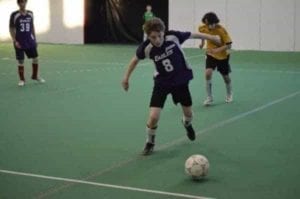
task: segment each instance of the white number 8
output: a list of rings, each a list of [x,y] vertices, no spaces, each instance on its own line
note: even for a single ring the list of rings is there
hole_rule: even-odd
[[[169,72],[173,71],[174,69],[173,65],[172,65],[170,60],[168,59],[166,59],[162,61],[163,66],[164,66],[166,71]]]

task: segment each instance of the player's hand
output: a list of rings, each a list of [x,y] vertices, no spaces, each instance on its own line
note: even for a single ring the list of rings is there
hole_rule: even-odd
[[[203,49],[204,45],[204,42],[202,42],[199,44],[199,48],[202,49]]]
[[[15,41],[14,43],[16,48],[19,48],[20,50],[21,46],[18,41]]]
[[[122,81],[122,86],[125,91],[128,91],[129,87],[129,83],[128,79],[124,78]]]

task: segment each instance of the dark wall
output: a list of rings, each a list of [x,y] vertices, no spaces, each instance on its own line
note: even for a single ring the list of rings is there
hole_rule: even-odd
[[[144,14],[146,5],[148,4],[152,5],[153,11],[156,16],[161,18],[165,23],[168,28],[168,0],[85,0],[85,20],[84,37],[85,43],[137,43],[142,41],[143,35],[142,27],[143,23],[143,14]]]

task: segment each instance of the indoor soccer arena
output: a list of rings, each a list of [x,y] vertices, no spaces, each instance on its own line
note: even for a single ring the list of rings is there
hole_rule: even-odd
[[[294,0],[66,0],[0,0],[0,199],[7,199],[162,199],[295,199],[300,197],[300,17],[300,0]]]

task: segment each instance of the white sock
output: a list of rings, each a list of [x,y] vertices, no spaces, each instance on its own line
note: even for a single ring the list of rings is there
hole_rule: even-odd
[[[147,138],[146,142],[153,143],[154,145],[155,141],[155,136],[157,127],[156,127],[153,129],[152,129],[147,126],[146,128]]]
[[[211,98],[212,98],[212,81],[210,80],[206,80],[206,86],[207,96]]]
[[[191,125],[192,119],[193,121],[193,116],[189,117],[188,117],[184,115],[183,116],[183,122],[184,126],[188,126]]]

